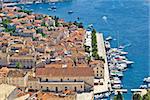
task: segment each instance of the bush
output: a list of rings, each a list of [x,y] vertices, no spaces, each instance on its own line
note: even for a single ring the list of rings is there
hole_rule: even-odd
[[[6,19],[2,21],[3,26],[6,28],[7,28],[7,26],[10,22],[11,24],[11,20]]]

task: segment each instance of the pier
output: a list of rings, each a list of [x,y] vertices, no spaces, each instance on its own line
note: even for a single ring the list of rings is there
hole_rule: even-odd
[[[117,92],[123,93],[127,93],[129,91],[126,89],[115,89],[114,92],[115,95],[119,93]]]
[[[142,96],[147,93],[147,89],[131,89],[131,92],[134,93],[140,93]]]
[[[101,33],[97,33],[96,36],[97,36],[97,40],[98,52],[99,56],[100,56],[105,59],[104,68],[104,80],[103,85],[98,85],[94,86],[94,94],[98,94],[99,93],[108,91],[112,91],[111,85],[110,82],[109,73],[108,64],[107,60],[105,47],[104,42],[103,34]]]

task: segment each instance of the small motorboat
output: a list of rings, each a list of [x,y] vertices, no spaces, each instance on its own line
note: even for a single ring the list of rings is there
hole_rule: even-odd
[[[114,89],[120,89],[124,86],[120,84],[119,84],[115,84],[111,87]]]
[[[149,82],[147,86],[148,86],[149,89],[150,87],[150,83]]]
[[[107,20],[107,16],[102,16],[102,19],[106,21]]]
[[[111,76],[123,77],[123,72],[121,71],[115,70],[111,70],[110,73]]]
[[[120,51],[121,56],[122,55],[124,55],[128,54],[128,52]]]
[[[107,41],[105,41],[105,47],[107,48],[111,48],[110,43]]]
[[[125,63],[128,65],[130,65],[134,63],[133,61],[123,60],[121,61]]]
[[[140,85],[140,89],[147,89],[148,88],[147,85]]]
[[[104,94],[98,94],[100,95],[95,95],[95,97],[96,99],[100,99],[104,97]]]
[[[119,45],[119,49],[124,49],[125,47],[121,45],[120,47]]]
[[[119,63],[121,64],[117,64],[118,69],[122,71],[128,67],[127,64],[123,63]]]
[[[51,9],[56,9],[56,6],[52,6]]]
[[[53,9],[49,8],[47,9],[50,11]]]
[[[114,77],[113,80],[113,84],[121,84],[121,80],[117,77]]]
[[[143,81],[147,83],[150,83],[150,77],[147,77],[146,79],[145,77]]]
[[[105,94],[104,92],[104,97],[107,98],[109,97],[111,93],[110,92],[106,92]]]
[[[69,12],[68,10],[68,14],[72,14],[73,12],[71,9]]]

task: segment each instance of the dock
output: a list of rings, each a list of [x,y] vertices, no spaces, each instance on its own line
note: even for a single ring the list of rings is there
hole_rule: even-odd
[[[126,89],[115,89],[114,92],[115,95],[119,93],[117,92],[123,93],[127,93],[129,91]]]
[[[131,92],[142,92],[143,89],[131,89]]]
[[[98,85],[94,86],[94,94],[98,94],[99,93],[108,91],[112,91],[111,85],[110,82],[109,73],[108,64],[107,60],[105,47],[104,42],[103,34],[101,33],[96,33],[97,38],[97,42],[98,52],[99,56],[101,56],[105,59],[104,68],[104,80],[103,85]]]
[[[134,93],[140,93],[142,96],[147,93],[147,89],[131,89],[131,92]]]

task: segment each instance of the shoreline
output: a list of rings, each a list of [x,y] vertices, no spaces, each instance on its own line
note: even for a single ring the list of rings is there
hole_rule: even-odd
[[[24,5],[28,4],[26,5],[31,4],[37,4],[48,3],[52,3],[61,2],[65,0],[50,0],[46,2],[37,2],[39,1],[35,2],[22,2],[14,3],[16,2],[12,3],[3,3],[3,6],[14,6],[20,5]]]

